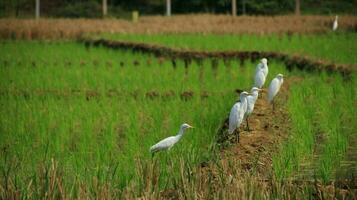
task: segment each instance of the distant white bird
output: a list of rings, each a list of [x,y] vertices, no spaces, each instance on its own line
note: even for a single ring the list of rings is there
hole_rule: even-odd
[[[249,130],[250,132],[248,120],[249,117],[252,113],[254,109],[255,103],[258,97],[258,94],[261,89],[257,88],[258,87],[253,87],[251,90],[251,94],[246,98],[247,100],[247,110],[245,116],[246,114],[246,120],[248,132]]]
[[[159,142],[156,144],[150,147],[150,152],[153,153],[164,150],[170,150],[173,146],[174,145],[180,140],[184,133],[186,129],[190,128],[194,128],[188,124],[184,123],[185,124],[182,124],[178,133],[176,136],[172,136],[164,139]]]
[[[256,67],[256,73],[255,71],[256,75],[258,71],[262,70],[264,74],[265,78],[267,77],[269,69],[268,71],[268,62],[267,58],[262,58],[260,62]]]
[[[283,76],[282,74],[278,74],[271,82],[268,89],[268,102],[273,104],[273,111],[274,109],[274,104],[273,100],[276,95],[280,89],[280,88],[283,83]]]
[[[229,117],[229,128],[228,133],[231,134],[238,128],[239,128],[244,118],[245,113],[247,108],[247,102],[246,97],[250,94],[244,91],[240,95],[240,99],[238,102],[234,104],[231,110]],[[238,143],[239,141],[239,133],[238,135]]]
[[[337,30],[338,26],[338,15],[335,16],[335,21],[334,19],[332,30],[335,31]]]

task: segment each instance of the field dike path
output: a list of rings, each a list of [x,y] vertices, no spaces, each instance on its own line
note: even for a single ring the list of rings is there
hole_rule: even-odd
[[[228,118],[224,120],[222,126],[218,132],[218,143],[221,148],[221,161],[226,164],[232,160],[238,160],[240,167],[240,171],[245,173],[249,172],[259,176],[262,179],[266,179],[272,177],[272,157],[274,153],[277,153],[279,144],[288,137],[290,126],[290,119],[286,107],[286,103],[288,98],[290,85],[300,80],[300,78],[294,78],[294,77],[284,80],[284,83],[275,100],[276,102],[276,106],[273,112],[272,107],[267,101],[267,93],[263,92],[260,93],[253,112],[249,119],[250,132],[246,128],[246,122],[244,121],[239,129],[240,133],[240,140],[238,144],[234,134],[230,135],[227,134],[228,126]]]

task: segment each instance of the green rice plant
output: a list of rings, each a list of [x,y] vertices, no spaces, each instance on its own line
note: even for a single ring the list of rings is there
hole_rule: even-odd
[[[313,148],[314,140],[312,120],[313,104],[306,104],[307,100],[311,100],[310,95],[311,91],[307,88],[302,87],[300,84],[291,87],[290,94],[287,104],[287,108],[290,116],[292,125],[288,140],[281,145],[279,152],[280,153],[273,157],[273,168],[275,175],[278,180],[281,180],[290,176],[292,172],[298,169],[299,164],[306,155],[311,155]]]
[[[354,138],[352,128],[347,128],[352,123],[357,123],[351,118],[355,109],[347,105],[353,105],[354,99],[352,91],[355,89],[352,83],[356,80],[343,80],[339,74],[328,75],[322,74],[321,76],[313,77],[306,76],[301,84],[294,86],[290,91],[290,97],[288,101],[288,108],[292,122],[292,130],[288,140],[282,146],[278,155],[273,158],[273,167],[276,175],[279,180],[287,178],[294,172],[299,171],[299,164],[305,160],[312,160],[311,164],[315,171],[315,177],[322,180],[326,183],[332,179],[333,171],[340,167],[340,162],[345,156],[348,138]],[[315,160],[313,156],[319,156]]]
[[[326,86],[324,87],[320,87],[320,91],[327,90],[326,95],[324,95],[324,98],[320,98],[322,103],[320,109],[324,111],[325,115],[320,115],[320,128],[326,135],[326,140],[325,145],[323,148],[323,153],[319,161],[319,167],[318,172],[323,181],[327,182],[331,179],[332,171],[338,167],[345,154],[349,135],[352,133],[344,128],[347,124],[345,122],[349,117],[346,110],[355,109],[345,105],[349,105],[353,104],[353,99],[347,95],[352,88],[349,84],[345,84],[340,76],[336,76],[332,78],[334,84],[329,84],[323,81],[319,84]]]

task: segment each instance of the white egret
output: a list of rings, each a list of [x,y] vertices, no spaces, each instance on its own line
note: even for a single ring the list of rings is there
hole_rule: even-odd
[[[251,95],[247,96],[247,110],[245,116],[246,114],[246,120],[248,132],[249,130],[250,132],[248,120],[249,117],[252,113],[254,109],[255,103],[258,97],[258,92],[262,89],[256,88],[258,87],[253,87],[251,90]]]
[[[164,139],[159,142],[156,144],[150,147],[150,152],[153,153],[164,150],[170,150],[173,146],[174,145],[179,141],[184,134],[185,130],[189,128],[193,128],[192,126],[186,123],[182,124],[178,133],[176,136],[172,136]]]
[[[268,93],[268,102],[273,104],[273,111],[274,109],[274,104],[273,100],[276,95],[279,91],[281,86],[283,83],[283,76],[282,74],[278,74],[271,82],[269,86]]]
[[[332,26],[333,31],[336,31],[338,27],[338,14],[337,16],[336,14],[335,19],[333,23],[333,28]]]
[[[261,88],[262,88],[264,84],[266,79],[263,71],[262,70],[258,70],[256,74],[255,75],[255,80],[254,87]]]
[[[244,91],[241,93],[240,94],[240,100],[236,103],[233,106],[230,113],[229,118],[229,128],[228,133],[231,134],[238,128],[238,130],[244,118],[245,113],[247,108],[247,102],[246,97],[250,94]],[[238,143],[239,141],[239,133],[238,135]]]
[[[262,70],[264,74],[265,78],[267,77],[269,69],[268,71],[268,62],[267,58],[262,58],[260,62],[256,67],[256,71],[255,73],[256,75],[258,71]]]

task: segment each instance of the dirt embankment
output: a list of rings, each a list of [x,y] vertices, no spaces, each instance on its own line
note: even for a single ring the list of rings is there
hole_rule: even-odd
[[[284,53],[274,52],[250,51],[205,51],[185,50],[167,47],[165,46],[142,43],[130,42],[114,41],[102,39],[95,40],[93,39],[84,38],[79,40],[85,44],[88,49],[91,46],[103,46],[108,48],[117,49],[130,50],[134,52],[152,54],[158,57],[164,57],[172,60],[173,65],[175,65],[177,59],[183,59],[186,67],[193,61],[197,62],[200,66],[204,58],[205,59],[212,59],[212,66],[217,65],[217,59],[222,59],[225,61],[232,59],[239,59],[242,64],[247,60],[255,61],[264,57],[277,60],[283,62],[289,71],[295,68],[302,70],[317,71],[338,72],[347,77],[350,75],[353,70],[357,68],[356,66],[331,63],[319,60],[314,60],[310,58],[306,57],[292,56]]]
[[[334,16],[290,16],[292,15],[270,17],[266,16],[245,16],[233,17],[229,15],[214,15],[203,14],[199,15],[175,15],[171,17],[155,16],[148,16],[140,17],[139,22],[135,23],[126,20],[118,19],[44,19],[37,20],[29,19],[0,19],[0,38],[13,39],[50,39],[77,38],[86,34],[111,33],[128,33],[147,34],[170,33],[203,33],[226,34],[245,34],[300,33],[319,33],[331,31]],[[357,31],[357,16],[339,16],[339,30]]]
[[[228,117],[224,122],[218,134],[218,142],[222,148],[220,154],[222,163],[227,163],[232,160],[239,160],[240,172],[250,172],[258,174],[261,179],[271,178],[272,170],[272,158],[274,153],[277,153],[277,148],[282,141],[287,138],[290,127],[290,119],[286,107],[286,103],[288,98],[290,85],[299,81],[302,79],[297,77],[292,77],[292,78],[285,80],[283,85],[276,98],[276,103],[275,110],[272,109],[272,105],[267,102],[267,95],[265,91],[260,93],[255,106],[254,111],[249,118],[249,132],[246,127],[246,122],[243,122],[240,128],[240,140],[237,144],[235,135],[227,135],[228,125]]]

